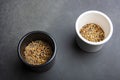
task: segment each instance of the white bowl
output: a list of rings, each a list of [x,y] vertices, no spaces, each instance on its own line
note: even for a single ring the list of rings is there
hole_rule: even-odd
[[[99,11],[90,10],[92,11],[87,11],[81,14],[76,21],[76,22],[75,26],[77,35],[76,39],[79,47],[84,50],[88,52],[94,52],[98,51],[102,48],[103,44],[107,42],[111,37],[113,32],[113,25],[109,17],[103,13]],[[80,29],[85,25],[89,23],[94,23],[100,25],[100,27],[104,30],[105,34],[105,39],[103,41],[97,42],[92,42],[87,40],[83,37],[82,36],[80,33]]]

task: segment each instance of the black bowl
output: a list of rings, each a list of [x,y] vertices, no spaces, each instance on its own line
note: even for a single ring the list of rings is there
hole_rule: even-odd
[[[55,41],[51,35],[45,32],[41,31],[33,31],[28,33],[24,36],[23,36],[18,45],[17,52],[18,50],[18,55],[21,61],[27,66],[29,67],[27,68],[31,68],[31,69],[39,72],[43,72],[49,70],[53,65],[55,60],[56,52],[56,45]],[[52,48],[53,53],[52,54],[51,58],[45,63],[40,65],[32,65],[26,62],[23,57],[23,53],[25,49],[25,47],[31,42],[36,40],[42,40],[48,43]]]

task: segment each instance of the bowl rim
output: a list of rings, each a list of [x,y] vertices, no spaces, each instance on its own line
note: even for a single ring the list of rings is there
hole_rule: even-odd
[[[31,67],[40,67],[44,66],[48,64],[55,58],[56,54],[56,49],[57,51],[56,46],[56,42],[54,38],[52,37],[54,36],[52,36],[48,33],[44,31],[33,31],[26,33],[20,40],[18,44],[17,49],[18,55],[21,61],[27,65]],[[50,37],[54,44],[54,51],[52,56],[48,61],[43,64],[38,65],[34,65],[30,64],[26,61],[24,59],[21,54],[20,49],[21,45],[25,38],[31,34],[35,34],[33,33],[42,33]]]
[[[94,10],[88,10],[90,11],[86,11],[81,14],[77,19],[75,24],[76,32],[78,36],[80,39],[88,44],[93,45],[100,45],[106,43],[111,37],[113,33],[113,25],[111,19],[104,13],[100,11]],[[110,31],[108,35],[103,41],[97,42],[93,42],[89,41],[82,37],[83,36],[79,33],[78,29],[77,29],[80,18],[87,14],[91,14],[89,13],[95,13],[100,15],[107,19],[107,20],[110,25]]]

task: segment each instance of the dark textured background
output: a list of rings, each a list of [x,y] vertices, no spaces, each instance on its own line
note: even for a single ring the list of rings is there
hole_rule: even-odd
[[[120,28],[120,0],[0,0],[0,80],[120,80],[120,43],[119,44],[120,38],[120,34],[119,36]],[[51,34],[55,38],[57,45],[57,51],[56,62],[54,66],[47,72],[43,73],[36,73],[29,70],[22,65],[18,57],[16,49],[17,49],[17,45],[21,37],[30,31],[34,31],[35,30],[40,30],[45,31]],[[80,14],[88,10],[99,10],[107,14],[111,19],[113,23],[114,27],[114,32],[112,38],[108,41],[110,42],[106,43],[100,51],[96,53],[87,53],[79,49],[75,41],[75,27],[74,25],[77,18]]]

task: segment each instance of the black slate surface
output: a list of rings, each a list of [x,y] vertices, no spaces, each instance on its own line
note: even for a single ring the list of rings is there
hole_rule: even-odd
[[[119,36],[120,28],[120,0],[0,0],[0,80],[120,80],[120,43],[119,44],[120,38],[120,34]],[[17,50],[17,45],[21,37],[27,33],[28,32],[33,31],[36,30],[40,30],[45,31],[51,34],[55,38],[57,45],[57,49],[56,62],[54,66],[48,71],[44,73],[37,73],[30,70],[23,66],[18,57]],[[78,48],[75,41],[75,27],[74,25],[77,18],[80,14],[88,10],[99,10],[105,13],[110,17],[112,21],[114,26],[114,30],[112,38],[110,39],[108,43],[106,43],[100,51],[96,53],[89,53],[85,52]]]

